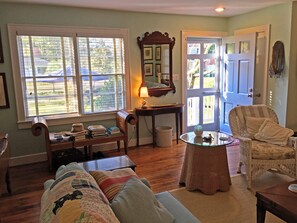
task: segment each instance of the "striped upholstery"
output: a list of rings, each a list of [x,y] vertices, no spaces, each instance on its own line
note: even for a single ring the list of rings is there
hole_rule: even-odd
[[[250,106],[239,106],[232,109],[236,114],[236,118],[238,119],[239,131],[239,135],[246,136],[247,136],[247,132],[245,122],[246,124],[245,117],[247,116],[254,117],[258,117],[269,118],[278,123],[278,119],[276,113],[270,108],[265,105],[252,105]]]
[[[119,192],[123,187],[128,180],[132,177],[134,177],[138,178],[138,177],[134,171],[130,168],[123,168],[125,169],[121,169],[110,171],[90,171],[90,173],[96,181],[100,188],[103,192],[109,201],[110,203],[113,199]]]
[[[276,169],[282,173],[292,177],[296,179],[297,167],[296,163],[297,157],[296,148],[297,150],[297,139],[289,138],[290,144],[284,146],[274,145],[272,140],[265,141],[265,142],[254,140],[253,134],[257,138],[262,127],[266,122],[278,123],[278,119],[276,114],[272,109],[265,105],[253,105],[249,106],[240,106],[232,108],[229,113],[229,124],[233,136],[238,138],[240,143],[240,162],[238,170],[238,173],[241,173],[241,166],[245,164],[246,170],[246,176],[248,184],[248,188],[251,188],[251,183],[254,178],[262,174],[269,169]],[[250,118],[246,122],[247,117],[260,118],[266,118],[260,126],[260,119],[257,120]],[[268,135],[265,133],[266,136],[273,135],[269,128],[268,130]],[[247,128],[246,123],[248,124],[249,128]],[[259,120],[259,124],[255,122]],[[258,126],[260,130],[257,130]],[[286,140],[282,141],[286,143]]]

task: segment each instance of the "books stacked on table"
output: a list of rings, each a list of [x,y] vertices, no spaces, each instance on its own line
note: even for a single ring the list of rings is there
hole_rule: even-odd
[[[70,136],[70,139],[73,140],[77,141],[86,139],[86,135],[87,131],[84,128],[84,127],[83,123],[73,123],[72,126],[71,130],[69,133],[68,131],[66,132],[65,133],[66,136]]]
[[[92,126],[88,126],[89,135],[92,137],[105,136],[106,134],[106,128],[102,125],[90,125]]]
[[[115,134],[119,134],[120,133],[120,129],[116,126],[114,126],[107,128],[107,130],[108,134],[112,134],[110,135]]]
[[[83,131],[75,132],[68,132],[65,134],[71,137],[76,141],[82,140],[86,139],[86,135],[87,131],[85,130],[81,130]]]

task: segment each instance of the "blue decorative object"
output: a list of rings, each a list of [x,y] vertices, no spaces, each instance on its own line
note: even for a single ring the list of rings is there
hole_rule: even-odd
[[[196,135],[197,136],[201,137],[203,133],[203,129],[201,125],[196,125],[194,128],[194,132]]]

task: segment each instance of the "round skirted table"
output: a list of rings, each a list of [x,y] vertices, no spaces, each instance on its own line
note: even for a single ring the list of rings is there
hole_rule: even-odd
[[[204,131],[201,137],[196,136],[194,132],[185,133],[180,136],[181,140],[187,143],[187,145],[179,184],[185,184],[186,189],[190,191],[199,190],[206,194],[213,194],[217,191],[228,191],[231,184],[230,176],[226,151],[226,145],[230,144],[235,140],[231,137],[223,133],[212,131]]]

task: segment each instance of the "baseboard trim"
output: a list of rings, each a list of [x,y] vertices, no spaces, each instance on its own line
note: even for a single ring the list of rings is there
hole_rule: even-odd
[[[9,165],[10,167],[23,165],[37,163],[41,162],[45,162],[47,161],[47,157],[46,152],[42,152],[42,153],[31,154],[22,156],[12,157],[11,157],[9,161]],[[102,151],[118,148],[116,142],[110,142],[112,143],[107,143],[93,146],[93,151],[95,152],[99,150]],[[139,141],[140,145],[144,145],[151,144],[152,142],[152,137],[146,137],[144,138],[140,138]],[[136,147],[136,139],[130,139],[128,147]],[[123,148],[123,143],[121,140],[121,148]],[[173,134],[173,138],[175,139],[175,134]]]
[[[29,164],[41,162],[47,161],[47,156],[45,152],[41,153],[39,153],[27,155],[15,157],[11,157],[9,161],[9,166],[11,167],[16,166]]]

